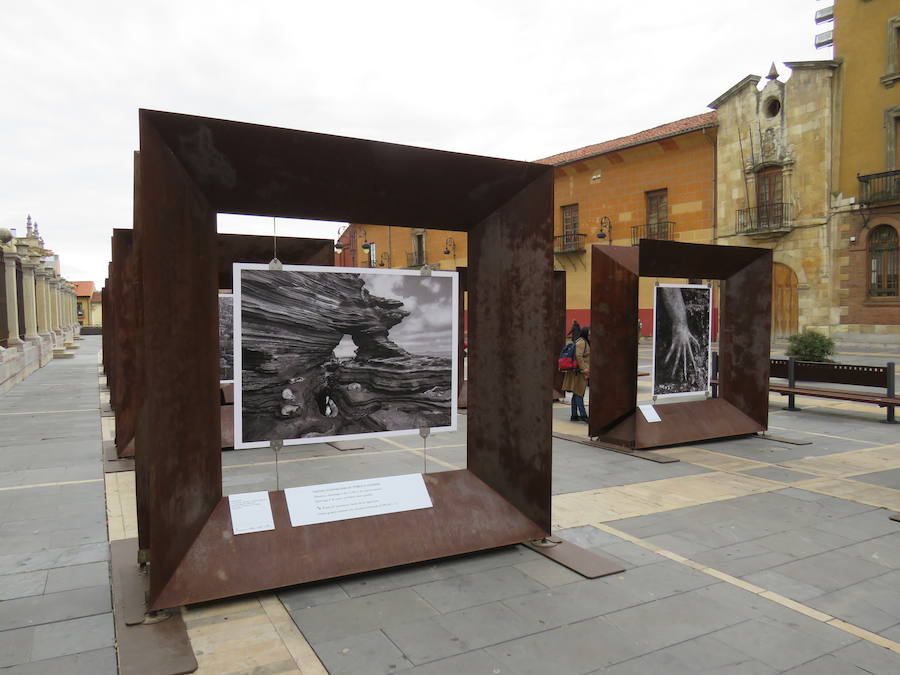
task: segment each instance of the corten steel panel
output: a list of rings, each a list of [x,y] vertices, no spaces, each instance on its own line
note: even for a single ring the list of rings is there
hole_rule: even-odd
[[[594,247],[592,274],[592,334],[610,331],[601,350],[592,349],[592,389],[603,393],[601,410],[591,406],[590,434],[615,443],[639,449],[752,433],[766,429],[768,408],[769,340],[771,285],[771,251],[764,249],[690,244],[642,239],[638,248]],[[636,409],[637,296],[639,276],[712,279],[722,279],[720,323],[720,399],[674,403],[656,406],[662,421],[648,424]],[[621,361],[606,356],[603,352],[611,342],[626,356]],[[616,274],[624,274],[626,269],[631,276],[631,282],[612,283]],[[616,303],[620,313],[609,311],[604,303]],[[615,295],[618,299],[598,301],[601,296]]]
[[[218,270],[218,288],[231,290],[233,282],[232,264],[236,262],[267,263],[273,259],[273,238],[268,236],[225,234],[217,234],[216,243]],[[323,266],[334,266],[334,242],[329,239],[322,239],[287,237],[277,237],[277,257],[283,264],[303,264]]]
[[[719,246],[704,244],[693,244],[660,240],[641,239],[639,247],[639,267],[641,276],[711,279],[725,280],[759,259],[767,249],[732,246]]]
[[[107,379],[106,384],[108,390],[110,386],[109,381],[109,371],[110,341],[112,326],[110,321],[109,327],[105,326],[101,332],[102,366]],[[101,290],[101,306],[105,312],[110,307],[109,300],[109,278],[104,281],[104,286]],[[104,324],[108,324],[105,317],[104,316]]]
[[[135,265],[132,230],[114,229],[112,244],[113,302],[115,308],[114,319],[114,329],[116,341],[113,370],[115,378],[115,385],[111,393],[112,406],[115,412],[116,447],[118,456],[134,456],[133,438],[135,433],[139,387],[135,379],[136,368],[137,316],[138,306],[136,290]]]
[[[690,401],[654,406],[661,418],[661,422],[648,423],[640,412],[635,412],[602,434],[603,439],[639,449],[675,445],[703,440],[743,435],[763,430],[758,423],[729,402],[719,398],[696,401]]]
[[[768,394],[770,363],[772,252],[767,249],[749,249],[757,254],[756,258],[723,280],[721,285],[719,351],[719,396],[745,413],[765,430],[768,418]]]
[[[553,270],[553,300],[556,328],[556,343],[548,354],[551,370],[553,374],[553,389],[554,397],[562,392],[562,385],[564,374],[557,368],[557,356],[559,351],[567,338],[568,327],[566,320],[566,272],[561,270]]]
[[[591,393],[596,392],[594,405],[589,405],[589,435],[598,436],[634,411],[637,393],[636,373],[637,369],[638,325],[637,321],[638,301],[637,250],[633,247],[617,247],[593,245],[591,260],[591,362],[590,385]]]
[[[325,538],[312,538],[310,528],[280,528],[274,532],[242,536],[221,565],[247,571],[248,589],[235,580],[216,581],[211,598],[346,573],[353,565],[360,571],[513,543],[549,532],[551,438],[549,397],[552,378],[544,360],[555,333],[552,318],[552,167],[141,110],[140,231],[135,243],[142,263],[144,342],[150,351],[138,428],[138,447],[152,447],[151,478],[152,506],[150,604],[156,608],[190,602],[209,575],[211,542],[221,541],[223,529],[220,473],[216,305],[216,262],[204,254],[214,246],[215,211],[457,229],[473,232],[474,250],[469,267],[470,313],[482,302],[477,331],[469,342],[474,354],[482,353],[477,400],[487,414],[470,420],[466,490],[437,488],[435,509],[426,515],[397,514],[341,524],[356,537],[334,537],[334,525]],[[298,554],[313,560],[309,569],[297,565]],[[252,545],[262,537],[279,544]],[[509,405],[509,391],[516,391],[516,405]],[[268,574],[258,573],[263,559]]]
[[[423,476],[435,507],[425,509],[297,527],[291,526],[283,491],[269,492],[276,530],[233,536],[227,497],[222,499],[176,572],[150,608],[162,608],[351,574],[522,542],[544,536],[545,530],[531,522],[468,470],[429,473]]]
[[[135,341],[135,367],[131,377],[136,389],[134,403],[136,407],[135,438],[135,482],[136,512],[138,528],[138,547],[143,554],[149,551],[151,540],[151,511],[152,499],[150,475],[151,457],[150,452],[140,453],[137,448],[141,434],[140,430],[142,409],[141,397],[143,393],[145,364],[144,344],[141,330],[143,325],[143,273],[142,236],[144,229],[141,225],[142,221],[142,203],[141,162],[140,152],[134,152],[133,157],[134,163],[133,244],[133,275],[134,283],[132,289],[135,307],[135,330],[138,337]],[[153,427],[147,427],[143,437],[153,438]]]
[[[218,388],[218,350],[216,258],[209,253],[216,250],[216,214],[150,124],[140,125],[140,244],[142,263],[142,328],[143,350],[148,362],[143,373],[141,404],[136,440],[138,458],[149,455],[150,529],[150,575],[151,595],[155,595],[172,575],[221,498],[221,463]]]
[[[547,170],[543,165],[447,152],[351,138],[156,111],[141,110],[141,121],[154,127],[216,211],[223,212],[467,231]]]
[[[470,348],[469,355],[467,467],[537,524],[550,532],[551,458],[551,399],[553,374],[546,362],[558,340],[558,325],[553,304],[552,175],[549,171],[469,232],[469,255],[468,280]]]

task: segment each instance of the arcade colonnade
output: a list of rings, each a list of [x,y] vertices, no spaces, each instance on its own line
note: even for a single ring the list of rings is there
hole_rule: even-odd
[[[59,275],[58,257],[45,248],[35,223],[33,228],[29,215],[25,237],[17,237],[9,230],[0,228],[0,394],[55,358],[72,357],[80,331],[77,319],[77,302],[74,285]]]

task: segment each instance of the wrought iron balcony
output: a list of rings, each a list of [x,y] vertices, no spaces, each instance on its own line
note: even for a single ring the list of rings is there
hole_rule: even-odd
[[[860,202],[867,204],[895,201],[900,201],[900,170],[896,170],[868,175],[857,175],[860,183]]]
[[[412,268],[418,268],[427,264],[427,256],[424,252],[420,253],[415,251],[406,253],[407,267]]]
[[[554,237],[554,254],[575,253],[583,253],[585,250],[585,244],[586,234],[580,233],[568,233]]]
[[[674,232],[676,223],[672,221],[664,221],[655,223],[648,223],[631,227],[632,235],[632,246],[638,245],[641,239],[670,240],[674,240],[675,236]]]
[[[736,234],[758,234],[774,232],[783,232],[791,229],[791,204],[783,203],[770,203],[759,206],[737,210],[736,215]]]

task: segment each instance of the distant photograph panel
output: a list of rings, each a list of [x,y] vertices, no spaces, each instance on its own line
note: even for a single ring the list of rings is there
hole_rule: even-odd
[[[219,316],[219,347],[220,381],[225,382],[231,382],[234,378],[234,363],[233,314],[233,293],[223,293],[218,296]]]
[[[403,270],[374,273],[364,270],[286,267],[282,272],[265,269],[241,269],[239,278],[240,360],[238,410],[241,443],[256,444],[277,439],[297,443],[433,428],[455,428],[455,351],[456,315],[453,273],[436,273],[429,277]]]
[[[653,396],[663,396],[677,394],[704,393],[709,390],[711,299],[711,290],[708,286],[661,284],[656,287],[654,310],[655,317],[653,355]]]

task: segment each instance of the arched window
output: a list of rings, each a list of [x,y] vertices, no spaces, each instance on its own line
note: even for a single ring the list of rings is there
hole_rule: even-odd
[[[869,276],[868,293],[869,297],[895,297],[900,295],[900,255],[897,231],[889,225],[883,224],[874,228],[871,232],[868,239]]]

